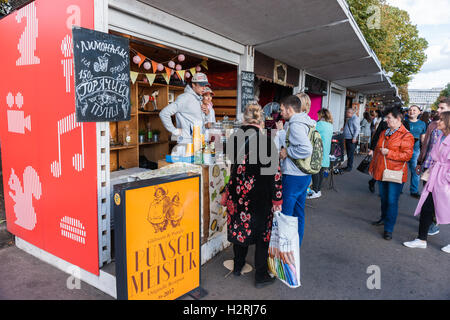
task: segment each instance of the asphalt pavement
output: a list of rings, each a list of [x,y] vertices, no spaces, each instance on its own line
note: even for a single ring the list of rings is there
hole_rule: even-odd
[[[279,281],[267,287],[256,289],[253,283],[255,271],[238,277],[231,275],[227,276],[228,270],[223,267],[223,261],[233,258],[231,247],[223,251],[202,267],[201,285],[209,294],[202,299],[255,300],[366,299],[450,299],[450,276],[449,269],[450,255],[440,251],[441,247],[450,243],[450,226],[441,226],[440,234],[428,237],[428,249],[411,249],[403,246],[402,242],[412,240],[417,236],[418,220],[413,214],[418,200],[409,196],[409,183],[404,186],[404,194],[400,197],[398,217],[392,240],[388,242],[382,238],[383,228],[372,226],[371,222],[378,219],[380,215],[380,200],[378,196],[369,192],[367,183],[369,176],[354,171],[334,177],[336,191],[328,189],[328,180],[324,181],[321,199],[307,200],[305,233],[301,250],[301,287],[294,289],[289,288]],[[12,246],[0,250],[0,299],[71,299],[76,300],[111,299],[111,297],[83,282],[80,289],[68,289],[66,285],[68,275]],[[374,270],[379,270],[379,289],[369,289],[367,284],[373,284]],[[247,258],[248,263],[253,265],[254,249],[252,245]],[[359,164],[363,157],[357,157],[354,163]]]

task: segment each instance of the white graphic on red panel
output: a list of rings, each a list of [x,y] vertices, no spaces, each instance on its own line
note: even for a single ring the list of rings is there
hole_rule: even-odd
[[[84,146],[83,123],[76,122],[75,113],[74,113],[58,121],[58,160],[53,162],[51,165],[51,171],[54,177],[58,178],[62,175],[61,160],[61,135],[71,132],[77,128],[81,128],[81,145],[82,153],[76,153],[72,158],[72,164],[76,171],[81,172],[84,168]]]
[[[66,216],[60,220],[61,235],[65,237],[80,243],[85,244],[86,240],[86,231],[84,225],[77,219]]]
[[[26,27],[19,40],[18,49],[21,55],[19,59],[15,62],[17,66],[21,66],[39,64],[41,60],[35,56],[36,44],[36,40],[38,36],[38,20],[36,14],[36,7],[34,2],[33,2],[19,10],[16,16],[16,20],[19,24],[23,18],[26,18]]]
[[[14,110],[7,110],[8,131],[14,133],[25,134],[25,128],[31,131],[31,116],[25,117],[24,111]],[[15,103],[17,108],[20,109],[22,108],[24,100],[22,95],[20,92],[15,95]],[[9,92],[6,98],[8,107],[11,109],[14,105],[14,98],[13,93]]]
[[[25,229],[32,230],[35,228],[37,221],[37,216],[33,204],[33,197],[37,200],[39,200],[42,194],[42,186],[37,172],[30,166],[25,168],[23,176],[23,189],[20,179],[15,173],[13,168],[8,183],[10,188],[13,192],[9,192],[10,196],[15,203],[14,207],[14,211],[17,219],[14,223]]]
[[[73,75],[73,60],[72,56],[73,48],[73,43],[71,37],[68,35],[66,35],[61,44],[61,51],[65,58],[61,60],[61,64],[63,65],[63,70],[64,76],[66,79],[66,91],[68,94],[71,90],[70,82],[71,78]]]

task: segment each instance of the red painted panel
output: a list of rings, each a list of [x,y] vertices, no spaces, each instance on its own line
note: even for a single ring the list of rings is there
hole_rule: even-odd
[[[71,44],[71,26],[74,24],[93,29],[94,23],[94,0],[37,0],[0,21],[0,39],[2,46],[0,53],[0,64],[2,72],[0,83],[0,132],[7,225],[10,232],[40,248],[95,274],[99,274],[98,265],[97,176],[96,128],[94,123],[77,123],[74,119],[75,105],[73,68]]]
[[[311,102],[311,106],[310,111],[308,115],[314,120],[318,120],[318,112],[322,107],[322,96],[309,93],[307,94],[309,95]]]

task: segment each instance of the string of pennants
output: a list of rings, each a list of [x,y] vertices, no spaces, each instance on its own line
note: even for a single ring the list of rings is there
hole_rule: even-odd
[[[162,76],[168,85],[169,84],[171,76],[176,73],[181,80],[184,81],[184,79],[195,75],[196,73],[201,71],[201,66],[207,70],[208,70],[207,60],[203,60],[200,64],[191,68],[179,70],[174,69],[169,66],[165,66],[161,63],[155,61],[148,58],[142,54],[136,51],[136,54],[133,58],[133,62],[140,67],[144,64],[144,68],[147,70],[152,69],[153,73],[140,72],[130,71],[130,78],[133,84],[136,82],[137,78],[140,74],[144,74],[146,77],[150,86],[152,85],[155,80],[156,76]],[[179,61],[184,61],[184,55],[179,55],[178,57]],[[169,65],[172,61],[172,65],[174,65],[173,59],[169,61]],[[159,73],[156,71],[163,71]]]

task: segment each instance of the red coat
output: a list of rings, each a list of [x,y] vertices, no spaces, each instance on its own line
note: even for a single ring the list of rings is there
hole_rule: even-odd
[[[414,138],[412,134],[402,125],[396,132],[389,137],[385,135],[386,130],[381,133],[376,147],[374,151],[373,159],[370,165],[369,172],[376,181],[381,181],[383,176],[383,172],[386,168],[383,156],[380,151],[383,146],[384,141],[384,148],[389,149],[386,159],[387,169],[399,171],[403,168],[403,183],[407,182],[408,170],[408,165],[405,163],[413,157]]]

